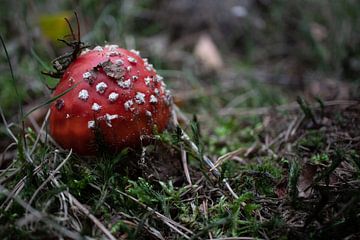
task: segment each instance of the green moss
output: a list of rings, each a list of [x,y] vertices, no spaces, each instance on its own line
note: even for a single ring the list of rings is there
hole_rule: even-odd
[[[324,153],[317,153],[319,154],[315,154],[311,156],[310,161],[315,164],[326,164],[328,163],[330,159],[328,154]]]
[[[319,152],[325,147],[326,143],[326,139],[323,133],[318,131],[319,130],[314,130],[307,132],[305,136],[301,139],[298,141],[297,146],[298,150],[301,151],[305,149],[306,151],[310,151]]]

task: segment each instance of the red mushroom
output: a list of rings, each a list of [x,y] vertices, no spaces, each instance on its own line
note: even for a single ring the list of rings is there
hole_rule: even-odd
[[[91,50],[83,51],[79,57],[73,62],[69,66],[65,71],[53,94],[55,97],[75,85],[75,87],[51,105],[50,124],[50,134],[64,149],[71,149],[81,155],[92,155],[98,152],[98,142],[97,134],[101,136],[101,140],[111,151],[116,151],[126,147],[132,147],[141,144],[141,135],[151,135],[155,129],[159,132],[163,131],[168,123],[171,113],[171,94],[166,88],[161,76],[157,75],[152,65],[147,60],[140,57],[138,52],[134,50],[127,50],[120,48],[116,45],[107,45],[103,47],[98,46]]]

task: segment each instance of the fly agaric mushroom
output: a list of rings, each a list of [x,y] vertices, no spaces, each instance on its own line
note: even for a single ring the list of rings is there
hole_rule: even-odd
[[[74,88],[51,104],[50,125],[50,133],[57,143],[66,149],[71,149],[81,155],[92,155],[97,154],[99,142],[96,134],[100,134],[102,143],[106,145],[111,151],[116,151],[126,147],[132,147],[140,144],[142,135],[151,135],[155,129],[159,132],[163,131],[168,123],[171,113],[171,96],[165,85],[161,76],[157,75],[156,71],[147,59],[141,58],[138,51],[121,49],[116,45],[105,45],[104,47],[98,46],[90,50],[83,51],[69,66],[65,71],[53,94],[57,97],[73,86]]]

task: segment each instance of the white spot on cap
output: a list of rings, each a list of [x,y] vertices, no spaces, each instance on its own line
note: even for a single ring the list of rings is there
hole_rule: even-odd
[[[104,93],[107,87],[107,84],[103,82],[101,82],[97,84],[96,87],[96,91],[100,93],[100,94]]]
[[[135,75],[133,77],[132,75],[132,80],[136,81],[139,77]]]
[[[97,112],[102,108],[99,104],[95,103],[93,103],[92,108],[93,111]]]
[[[110,127],[112,127],[112,125],[111,121],[118,118],[119,116],[116,114],[112,115],[108,114],[106,114],[105,117],[106,124]]]
[[[172,99],[171,91],[170,90],[166,90],[165,93],[164,100],[165,102],[168,106],[171,105]]]
[[[124,103],[124,107],[126,111],[130,110],[131,111],[134,109],[132,108],[131,108],[133,104],[133,101],[131,100],[129,100]]]
[[[119,80],[118,82],[117,80],[117,83],[121,88],[126,89],[130,88],[131,84],[131,80],[129,79],[128,79],[124,81]]]
[[[160,84],[162,89],[165,90],[166,86],[166,85],[162,80]]]
[[[123,65],[124,64],[123,60],[119,59],[117,59],[116,61],[115,59],[115,64],[121,66],[119,65]]]
[[[113,93],[110,93],[108,98],[110,102],[113,102],[117,100],[119,96],[119,94],[115,92],[111,92]]]
[[[111,120],[119,118],[118,117],[118,115],[116,114],[113,115],[107,114],[105,115],[107,120]]]
[[[151,117],[152,115],[152,113],[150,111],[146,110],[145,114],[147,115],[145,116]]]
[[[70,117],[70,115],[68,114],[66,114],[66,119],[69,119]]]
[[[163,79],[163,77],[159,75],[156,75],[156,79],[155,77],[156,82],[161,82]]]
[[[111,51],[111,52],[106,53],[106,57],[118,56],[121,55],[119,52],[115,51]]]
[[[92,121],[88,121],[88,128],[90,129],[94,129],[95,127],[95,121],[91,120]]]
[[[146,86],[149,86],[152,79],[151,77],[147,76],[148,77],[144,78],[144,83],[145,81]]]
[[[83,88],[80,92],[79,91],[78,98],[84,101],[86,101],[89,97],[88,91],[84,89]]]
[[[75,81],[73,77],[70,77],[69,80],[68,80],[70,85],[72,85],[74,82]]]
[[[157,98],[153,95],[151,95],[150,98],[150,103],[156,104],[158,102]]]
[[[131,63],[137,63],[137,60],[136,59],[132,57],[128,57],[127,60]]]
[[[155,88],[154,91],[154,92],[158,97],[160,94],[160,93],[159,89]]]
[[[100,52],[104,50],[103,49],[101,46],[97,46],[92,50]]]
[[[145,94],[141,92],[137,92],[135,98],[135,102],[139,104],[144,104],[145,102]]]
[[[140,52],[134,49],[131,49],[130,52],[131,52],[139,56],[140,56]]]
[[[146,62],[145,65],[146,70],[149,71],[150,71],[154,70],[153,65]]]
[[[81,52],[80,55],[81,56],[89,52],[91,50],[87,48]]]
[[[132,69],[132,67],[131,66],[127,66],[127,68],[126,68],[129,73]]]
[[[90,84],[92,84],[95,79],[95,73],[91,72],[93,71],[90,71],[83,73],[83,79],[89,83]]]
[[[105,45],[106,49],[107,47],[109,51],[115,51],[118,47],[119,49],[119,46],[114,44],[115,45]]]

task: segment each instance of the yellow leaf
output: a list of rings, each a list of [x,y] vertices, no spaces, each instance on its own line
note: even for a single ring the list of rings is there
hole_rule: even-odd
[[[70,20],[72,16],[72,13],[68,11],[57,12],[59,13],[49,14],[44,14],[39,17],[40,28],[44,36],[55,43],[58,43],[57,39],[61,39],[65,36],[70,33],[70,31],[66,22],[64,18],[66,18]]]

